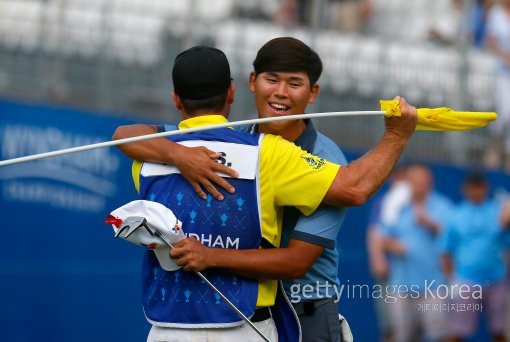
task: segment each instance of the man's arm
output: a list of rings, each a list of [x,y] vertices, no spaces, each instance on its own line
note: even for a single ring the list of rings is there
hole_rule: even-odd
[[[223,195],[214,187],[213,182],[232,194],[236,190],[223,178],[215,172],[226,174],[232,177],[237,177],[237,172],[231,168],[213,161],[221,156],[218,153],[211,151],[204,147],[186,147],[164,138],[157,138],[137,142],[118,145],[117,148],[129,157],[136,160],[168,164],[176,166],[180,171],[183,176],[193,187],[196,192],[201,198],[205,199],[206,195],[201,186],[204,186],[209,193],[219,200],[223,200]],[[116,140],[150,134],[157,133],[157,127],[146,125],[130,125],[118,127],[113,135],[112,140]]]
[[[439,223],[434,220],[427,214],[423,205],[420,205],[420,206],[416,208],[415,213],[416,220],[420,225],[428,230],[431,234],[436,235],[440,233],[441,231],[441,227]]]
[[[292,241],[288,248],[264,250],[228,250],[203,247],[199,242],[192,239],[187,239],[178,243],[170,253],[172,257],[180,259],[176,262],[186,269],[196,271],[211,267],[226,268],[241,275],[259,278],[293,278],[304,274],[322,252],[324,248],[301,241]],[[363,203],[378,189],[389,175],[402,151],[407,141],[414,131],[417,119],[416,109],[408,105],[402,98],[400,102],[402,117],[386,119],[386,133],[379,145],[372,151],[351,165],[341,168],[327,194],[325,200],[337,206],[356,205]],[[405,254],[405,248],[396,249]],[[246,270],[250,270],[248,275]]]
[[[384,134],[377,146],[373,149],[355,161],[346,166],[340,168],[336,177],[325,196],[323,202],[337,206],[358,206],[363,204],[374,195],[388,177],[396,164],[407,142],[412,135],[415,129],[417,121],[417,112],[415,107],[408,105],[404,98],[397,97],[400,101],[401,117],[385,117],[385,123],[386,129]]]
[[[401,117],[385,118],[386,131],[378,145],[373,149],[354,162],[340,168],[334,180],[322,201],[334,206],[357,206],[365,203],[381,186],[391,173],[407,142],[416,127],[417,115],[416,109],[408,104],[403,98],[397,97],[400,101]],[[201,189],[200,184],[204,185],[206,189],[218,199],[224,198],[212,185],[211,180],[231,193],[233,188],[223,179],[214,172],[221,172],[232,176],[234,171],[223,165],[213,162],[212,158],[219,156],[204,147],[188,148],[172,142],[167,139],[161,138],[135,143],[123,144],[118,148],[130,156],[143,160],[149,160],[145,154],[150,152],[150,159],[159,162],[172,164],[178,167],[185,178],[191,183],[195,190],[204,199],[206,194]],[[150,133],[154,133],[155,127],[141,129],[139,125],[119,127],[112,138],[118,139]]]
[[[176,258],[177,265],[181,266],[188,271],[201,271],[208,268],[224,268],[241,276],[258,279],[294,279],[303,277],[316,260],[322,253],[324,249],[323,247],[295,239],[291,239],[288,247],[284,248],[258,249],[251,249],[243,250],[214,248],[203,246],[200,242],[193,238],[187,238],[176,243],[170,253],[170,257]]]
[[[388,252],[389,253],[399,256],[404,256],[407,252],[407,250],[404,244],[399,241],[398,239],[386,237],[387,238],[383,238],[382,245],[384,250]]]
[[[510,202],[508,199],[502,208],[500,220],[503,230],[510,230]]]
[[[374,278],[379,279],[386,279],[388,275],[388,265],[383,244],[383,240],[378,231],[379,228],[377,224],[373,224],[368,228],[367,235],[367,245],[369,257],[369,263],[371,272]]]

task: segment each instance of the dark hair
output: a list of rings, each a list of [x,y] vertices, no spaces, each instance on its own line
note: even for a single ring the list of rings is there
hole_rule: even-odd
[[[290,37],[283,37],[270,40],[260,48],[253,63],[255,74],[257,75],[264,72],[306,72],[309,78],[311,87],[317,82],[322,72],[322,62],[318,54],[307,45],[300,40]]]
[[[486,185],[487,181],[483,172],[476,170],[468,173],[464,180],[465,185],[466,184],[479,185]]]
[[[220,94],[209,98],[198,100],[194,100],[181,98],[181,103],[183,107],[187,114],[192,115],[197,113],[206,111],[211,112],[219,112],[223,111],[226,102],[228,90]]]
[[[424,162],[416,160],[408,160],[406,164],[405,165],[405,169],[414,168],[419,168],[426,169],[430,171],[431,171],[431,167],[427,164]]]
[[[417,170],[421,170],[427,173],[430,177],[433,182],[434,178],[434,173],[430,166],[427,164],[423,162],[419,161],[414,161],[407,164],[407,165],[404,172],[407,174],[412,171]]]

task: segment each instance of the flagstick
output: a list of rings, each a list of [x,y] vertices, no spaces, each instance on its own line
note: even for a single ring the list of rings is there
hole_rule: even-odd
[[[313,113],[266,118],[245,120],[197,127],[179,130],[151,134],[105,142],[98,143],[53,151],[0,161],[0,167],[52,157],[73,153],[81,152],[89,150],[103,148],[128,143],[158,138],[201,131],[213,129],[258,124],[288,120],[295,120],[315,118],[334,117],[359,116],[382,116],[387,113],[383,111],[349,111],[347,112],[335,112]]]

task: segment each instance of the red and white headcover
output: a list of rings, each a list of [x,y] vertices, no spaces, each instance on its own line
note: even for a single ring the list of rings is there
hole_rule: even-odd
[[[172,211],[160,203],[142,200],[135,200],[111,212],[110,217],[104,222],[111,223],[116,237],[120,237],[135,244],[145,246],[153,250],[156,255],[161,267],[167,271],[174,271],[180,268],[169,256],[170,247],[158,236],[159,232],[165,239],[172,244],[186,238],[182,229],[182,224],[175,216]]]

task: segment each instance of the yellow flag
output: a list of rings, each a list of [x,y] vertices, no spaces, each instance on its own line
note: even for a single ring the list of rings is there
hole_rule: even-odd
[[[417,109],[418,117],[418,123],[416,129],[421,130],[452,131],[460,131],[483,127],[488,124],[488,123],[497,119],[497,114],[494,112],[459,112],[446,107],[442,107],[440,108],[421,108]],[[380,100],[381,110],[386,112],[386,116],[400,116],[401,114],[398,100]]]

